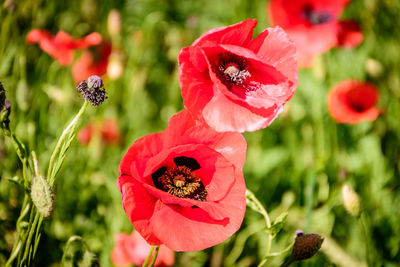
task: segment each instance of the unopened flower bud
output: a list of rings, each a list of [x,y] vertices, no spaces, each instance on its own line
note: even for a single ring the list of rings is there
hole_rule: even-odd
[[[122,74],[124,69],[123,57],[122,53],[114,52],[113,52],[110,57],[109,62],[107,66],[107,73],[110,79],[115,80],[119,78]]]
[[[112,9],[114,10],[111,10],[108,16],[108,20],[107,24],[108,28],[108,31],[111,36],[114,36],[119,35],[121,28],[121,19],[120,14],[116,9]]]
[[[378,61],[374,59],[370,58],[369,57],[366,61],[365,66],[367,73],[371,76],[375,78],[376,78],[380,77],[383,73],[384,72],[384,68],[382,64]]]
[[[292,261],[299,261],[304,260],[310,258],[318,252],[323,242],[324,238],[321,236],[317,234],[305,234],[301,231],[296,231],[296,237],[291,256]]]
[[[5,9],[6,9],[11,12],[14,12],[17,7],[17,2],[13,0],[6,0],[5,2],[4,0],[3,7]]]
[[[32,201],[34,204],[39,213],[45,218],[49,218],[52,214],[54,209],[55,203],[54,198],[54,194],[52,189],[45,177],[44,177],[40,175],[33,178],[31,189],[31,195]]]
[[[347,185],[343,185],[342,190],[342,197],[344,208],[352,215],[358,218],[361,214],[361,206],[359,198],[356,192],[351,188]]]
[[[93,75],[88,78],[88,82],[84,81],[80,82],[77,86],[77,89],[81,94],[84,99],[92,103],[92,105],[97,106],[104,102],[107,98],[107,96],[104,88],[103,87],[103,82],[101,78],[99,76]]]

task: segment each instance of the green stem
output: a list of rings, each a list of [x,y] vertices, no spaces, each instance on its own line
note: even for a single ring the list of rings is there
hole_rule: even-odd
[[[295,242],[295,240],[293,240],[291,244],[287,247],[281,251],[277,252],[272,252],[266,255],[263,259],[258,266],[259,267],[263,266],[268,260],[269,257],[272,257],[279,256],[285,253],[290,250],[293,246]],[[289,266],[293,261],[289,260],[287,263],[283,263],[285,264],[289,264],[285,266]],[[281,265],[283,266],[285,265]]]
[[[81,242],[85,248],[86,250],[87,248],[86,244],[83,240],[82,237],[78,236],[71,236],[67,242],[66,246],[65,247],[63,255],[61,261],[61,267],[63,267],[65,266],[65,262],[66,256],[69,250],[72,243],[77,242]]]
[[[269,257],[279,256],[285,253],[291,249],[292,249],[293,246],[295,242],[295,240],[293,240],[291,244],[287,247],[281,251],[277,252],[272,252],[268,255],[266,256]]]
[[[89,102],[85,101],[78,113],[68,126],[66,128],[63,132],[59,139],[57,144],[50,159],[47,177],[48,180],[50,185],[53,186],[55,179],[55,177],[58,171],[61,166],[64,157],[63,153],[60,153],[61,149],[65,150],[69,148],[69,143],[65,144],[65,141],[73,135],[76,128],[78,122],[87,108]],[[57,162],[56,161],[56,157],[58,157]]]
[[[154,255],[150,264],[149,267],[152,267],[154,264],[157,258],[160,246],[156,246],[155,250]]]
[[[28,258],[29,254],[29,253],[31,250],[31,244],[33,236],[36,231],[36,227],[39,220],[40,215],[35,209],[35,217],[32,226],[29,231],[28,237],[25,245],[24,254],[22,260],[22,264],[25,264]],[[26,264],[29,265],[29,263]]]
[[[30,205],[28,203],[29,198],[27,194],[25,194],[24,200],[20,215],[18,219],[16,224],[17,228],[17,236],[12,250],[9,258],[6,264],[6,266],[11,266],[18,253],[22,246],[22,244],[20,240],[21,238],[21,229],[20,224],[24,217],[28,214],[30,209]]]
[[[248,189],[246,189],[246,199],[250,200],[251,201],[256,205],[257,209],[256,211],[257,211],[263,215],[264,216],[267,228],[270,228],[271,226],[271,222],[269,216],[267,212],[261,203],[257,198],[253,192]]]
[[[267,229],[271,228],[271,221],[268,214],[266,210],[261,203],[257,198],[253,192],[248,189],[246,189],[246,194],[247,204],[249,207],[263,215],[267,228]],[[267,232],[268,238],[267,248],[266,251],[266,255],[269,255],[270,253],[273,238],[273,236],[269,231]],[[263,261],[259,264],[263,264],[267,261],[267,257],[265,257]]]
[[[369,251],[369,239],[367,234],[366,227],[362,214],[360,215],[362,216],[358,217],[359,224],[360,222],[360,227],[362,234],[364,238],[365,250],[365,255],[368,266],[373,266]]]
[[[148,255],[145,260],[142,266],[142,267],[146,267],[147,264],[150,258],[153,253],[153,251],[155,247],[156,246],[152,246],[148,254]]]
[[[293,263],[294,261],[291,257],[289,260],[281,265],[281,267],[286,267]]]

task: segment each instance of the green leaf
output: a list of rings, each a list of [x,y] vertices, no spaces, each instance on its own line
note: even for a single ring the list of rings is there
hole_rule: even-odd
[[[289,213],[285,212],[281,214],[276,218],[271,227],[266,230],[269,233],[274,237],[278,234],[283,227],[285,223]]]

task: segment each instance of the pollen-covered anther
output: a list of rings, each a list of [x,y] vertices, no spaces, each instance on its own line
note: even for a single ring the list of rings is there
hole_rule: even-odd
[[[181,187],[185,185],[185,179],[186,181],[185,177],[182,176],[182,175],[178,175],[174,177],[173,181],[175,186],[177,187]]]
[[[158,178],[158,181],[162,187],[158,189],[160,189],[180,198],[189,198],[202,201],[205,201],[207,193],[203,184],[200,179],[196,177],[192,171],[187,167],[183,166],[179,166],[175,168],[169,168],[163,175]]]
[[[249,72],[246,70],[245,69],[241,70],[240,70],[236,64],[231,64],[233,65],[229,65],[223,72],[226,76],[230,78],[231,81],[237,84],[241,84],[250,76],[251,76]]]

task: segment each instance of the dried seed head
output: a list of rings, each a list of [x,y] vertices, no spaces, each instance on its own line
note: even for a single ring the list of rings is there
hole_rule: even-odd
[[[39,175],[39,176],[34,177],[31,188],[31,195],[32,201],[40,214],[45,218],[49,218],[52,214],[54,209],[55,203],[54,198],[54,194],[52,189],[45,177]]]
[[[88,78],[88,82],[84,81],[80,82],[77,86],[77,89],[81,94],[83,98],[91,103],[95,106],[99,106],[102,103],[107,99],[106,91],[103,87],[103,82],[101,78],[98,76],[94,75]]]
[[[318,252],[323,242],[324,238],[321,236],[317,234],[305,234],[301,231],[297,231],[296,234],[295,244],[294,244],[292,252],[291,257],[294,261],[299,261],[304,260],[310,258]]]
[[[343,185],[342,190],[342,199],[344,208],[353,216],[358,217],[361,215],[361,211],[362,211],[360,202],[359,197],[355,191],[350,187],[347,185]]]

